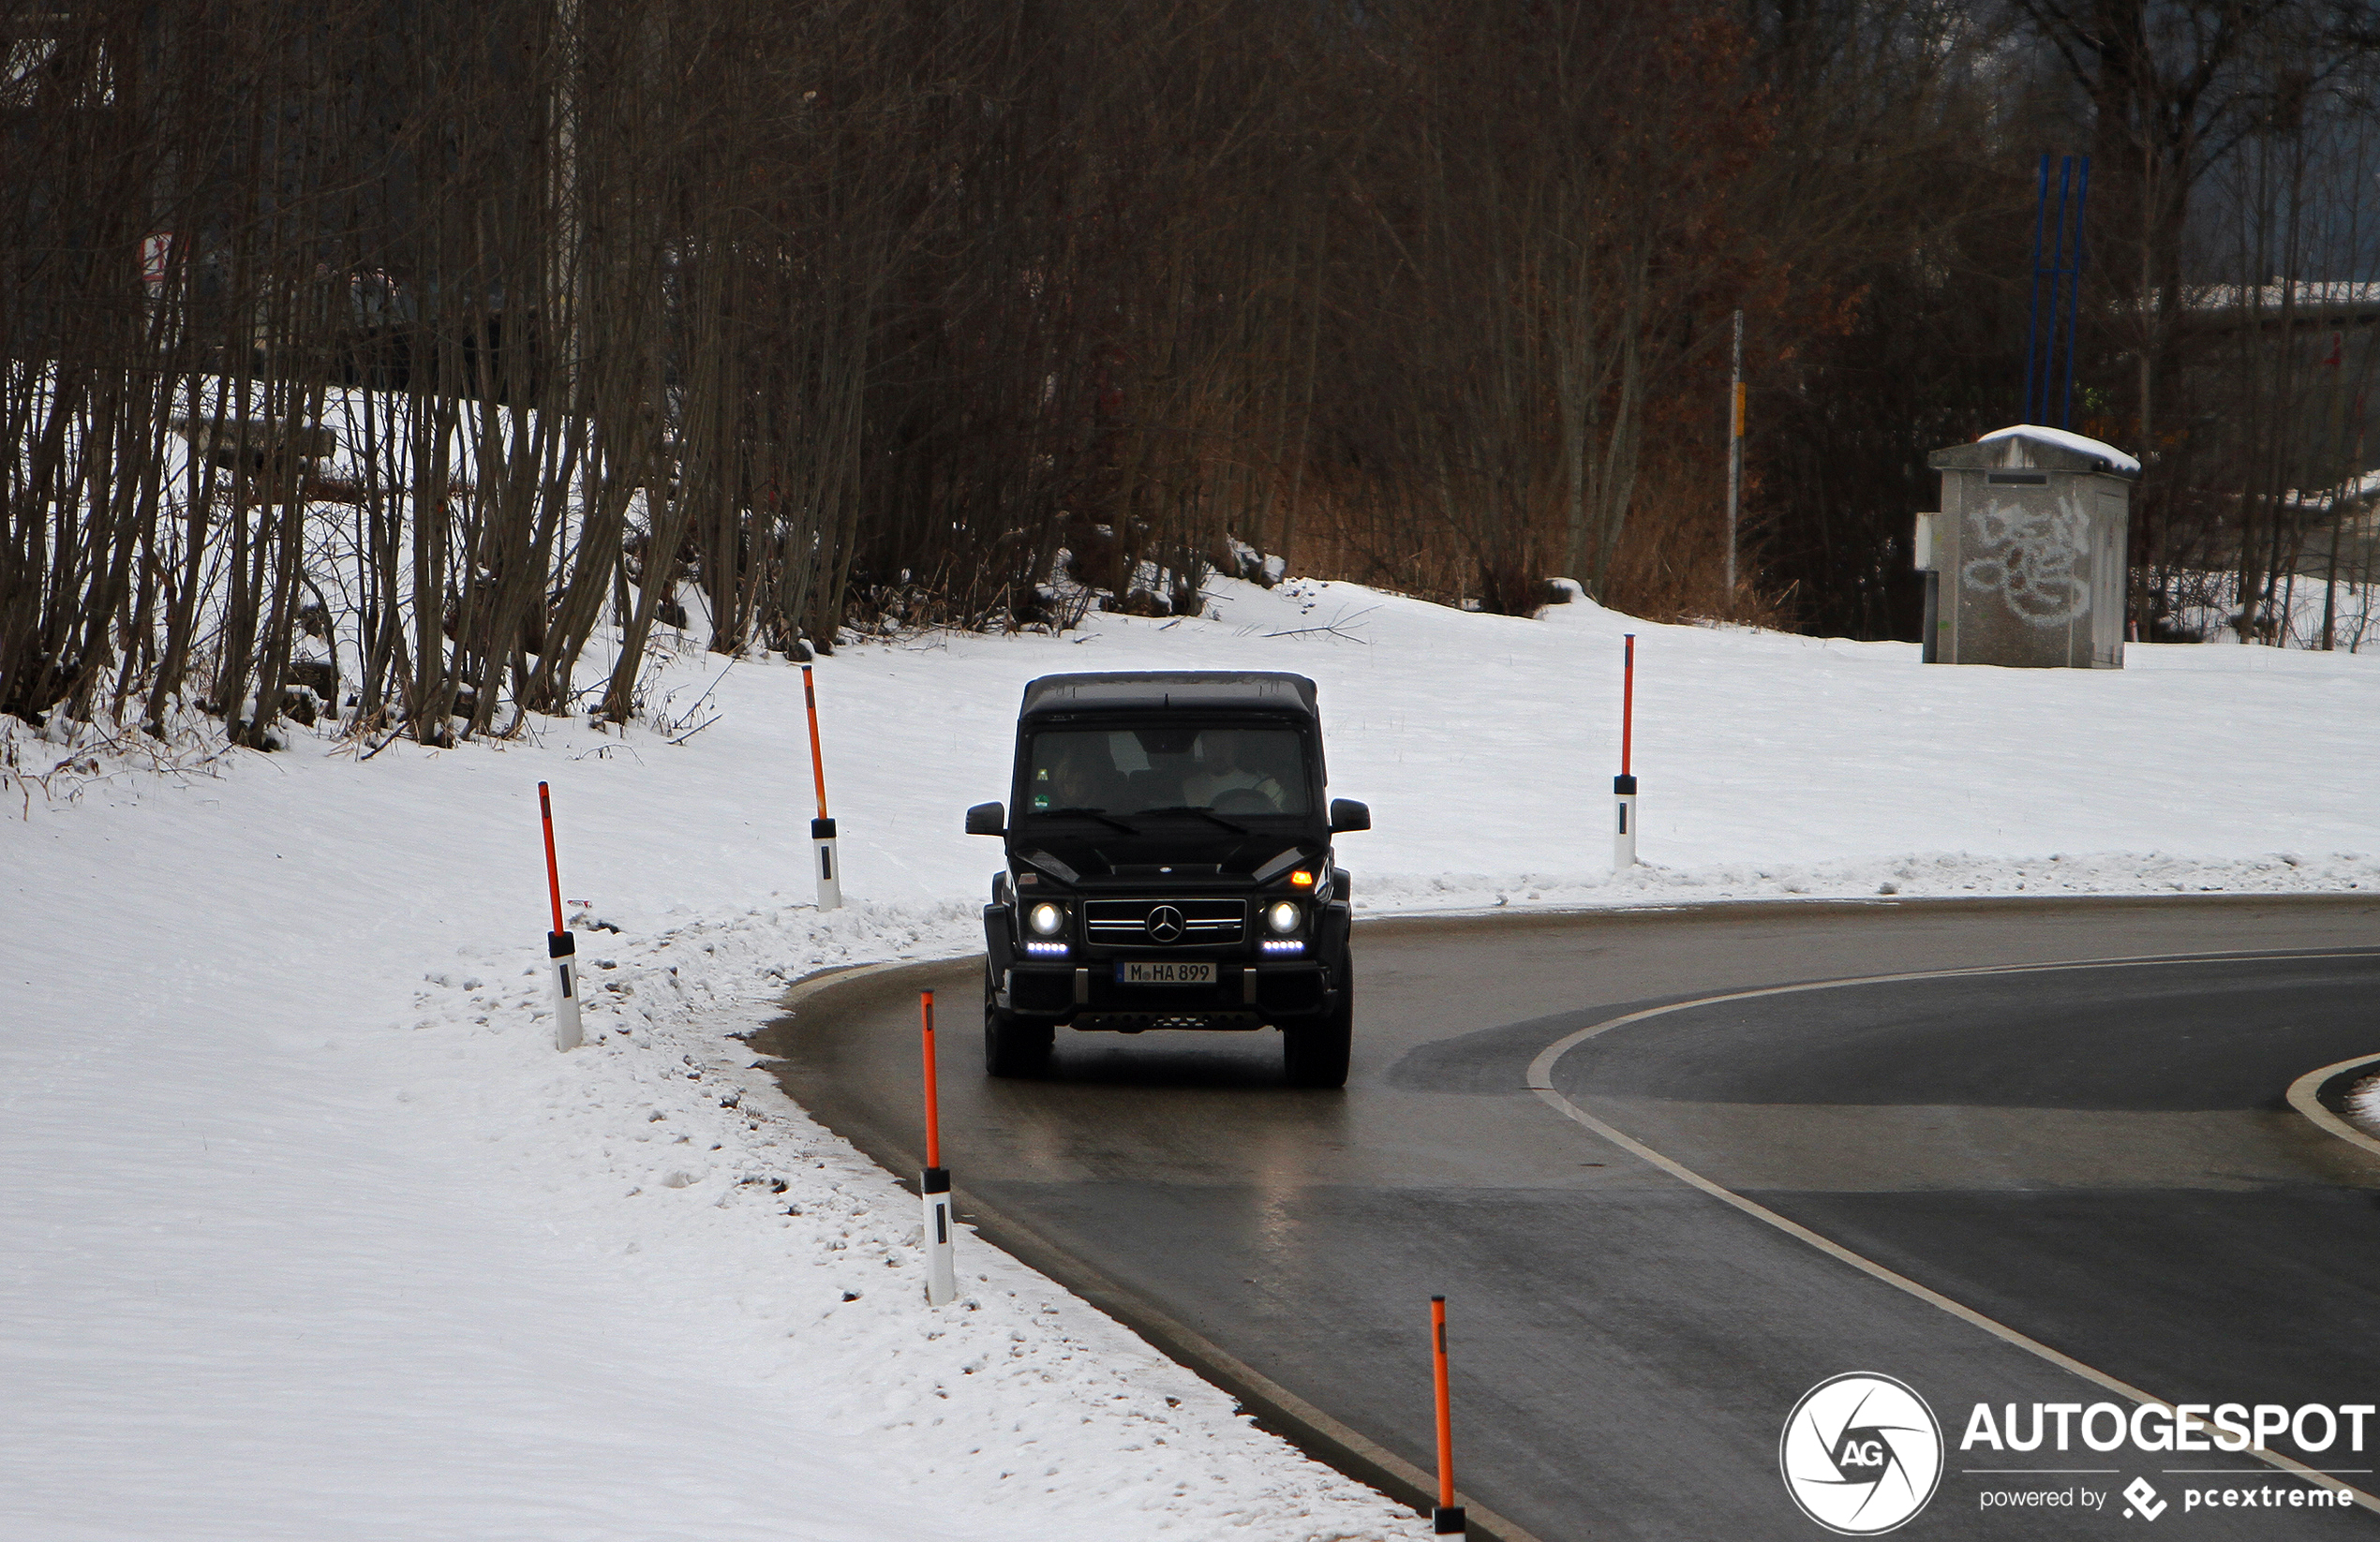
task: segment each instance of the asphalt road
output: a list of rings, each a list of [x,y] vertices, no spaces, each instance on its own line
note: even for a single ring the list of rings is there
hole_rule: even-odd
[[[919,1166],[915,993],[931,987],[945,1002],[944,1145],[963,1217],[1238,1391],[1275,1423],[1394,1490],[1432,1460],[1426,1298],[1449,1296],[1458,1475],[1466,1497],[1512,1536],[1804,1537],[1824,1535],[1793,1509],[1777,1470],[1779,1428],[1803,1391],[1840,1371],[1879,1371],[1913,1386],[1946,1427],[1948,1472],[1908,1537],[2083,1535],[2128,1525],[2120,1489],[2145,1475],[2164,1500],[2159,1533],[2269,1538],[2373,1534],[2372,1513],[2182,1508],[2181,1487],[2304,1487],[2243,1456],[1960,1451],[1971,1405],[2109,1400],[2083,1375],[1869,1273],[1608,1140],[1551,1105],[1557,1098],[1708,1181],[2090,1369],[2171,1401],[2380,1403],[2380,1165],[2296,1115],[2283,1094],[2304,1071],[2380,1048],[2380,896],[2371,900],[1889,903],[1373,923],[1360,929],[1357,1053],[1344,1093],[1284,1088],[1276,1035],[1062,1035],[1052,1075],[1032,1083],[985,1080],[974,1045],[980,962],[911,967],[812,987],[755,1044],[803,1105],[899,1173]],[[1541,1069],[1551,1093],[1529,1090],[1530,1063],[1566,1036],[1644,1008],[1792,983],[2108,958],[2164,961],[1868,983],[1690,1005],[1594,1033]],[[1986,1495],[2029,1490],[2107,1495],[2099,1510],[1986,1508]],[[2380,1468],[2380,1419],[2366,1452],[2305,1455],[2318,1468]],[[2015,1475],[1976,1470],[2037,1465],[2092,1472]]]

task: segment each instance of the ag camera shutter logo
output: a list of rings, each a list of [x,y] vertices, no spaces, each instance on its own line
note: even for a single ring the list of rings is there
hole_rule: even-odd
[[[1903,1382],[1876,1373],[1849,1372],[1825,1380],[1806,1392],[1786,1419],[1779,1445],[1780,1470],[1786,1489],[1801,1510],[1817,1524],[1838,1535],[1866,1536],[1890,1532],[1918,1514],[1934,1494],[1944,1468],[1944,1443],[1938,1421],[1923,1399]]]

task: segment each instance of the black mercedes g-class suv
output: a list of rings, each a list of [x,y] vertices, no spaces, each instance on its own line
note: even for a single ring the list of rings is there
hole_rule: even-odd
[[[1353,1003],[1349,954],[1349,877],[1334,864],[1331,836],[1371,827],[1365,805],[1325,799],[1325,766],[1313,681],[1288,673],[1181,672],[1049,675],[1026,686],[1019,721],[1010,808],[989,802],[967,811],[967,833],[1004,837],[1007,859],[987,908],[986,1060],[991,1075],[1028,1075],[1047,1061],[1057,1027],[1137,1033],[1150,1029],[1282,1030],[1287,1079],[1303,1087],[1341,1087],[1347,1074]]]

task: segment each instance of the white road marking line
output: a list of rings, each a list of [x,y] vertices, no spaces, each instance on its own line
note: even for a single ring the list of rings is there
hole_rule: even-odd
[[[2174,1404],[2117,1379],[1854,1252],[1697,1173],[1584,1111],[1554,1088],[1550,1077],[1556,1061],[1580,1044],[1619,1027],[1700,1007],[1762,998],[1858,986],[2074,970],[2182,965],[2252,960],[2374,956],[2371,948],[2298,952],[2156,956],[2011,966],[1992,966],[1848,978],[1725,993],[1633,1012],[1576,1030],[1548,1045],[1529,1064],[1526,1086],[1556,1111],[1661,1171],[1847,1265],[2073,1374],[2137,1403],[2153,1405],[2179,1418]],[[2258,1449],[2241,1453],[2316,1485],[2343,1491],[2360,1506],[2380,1514],[2380,1499],[2277,1452]],[[2369,1139],[2350,1131],[2350,1138],[2373,1145]]]

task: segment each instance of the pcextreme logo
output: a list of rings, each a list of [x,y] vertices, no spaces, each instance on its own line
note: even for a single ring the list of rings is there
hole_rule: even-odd
[[[1779,1465],[1785,1487],[1802,1511],[1817,1524],[1838,1535],[1866,1536],[1890,1532],[1918,1514],[1934,1495],[1944,1467],[1944,1444],[1938,1421],[1922,1397],[1897,1379],[1872,1372],[1847,1372],[1820,1383],[1804,1394],[1786,1419],[1779,1445]]]

